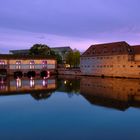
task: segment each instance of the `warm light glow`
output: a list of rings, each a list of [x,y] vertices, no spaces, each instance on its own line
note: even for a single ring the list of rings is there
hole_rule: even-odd
[[[43,80],[43,87],[46,87],[47,85],[47,80]]]
[[[65,79],[64,84],[67,84],[67,81]]]
[[[16,81],[16,86],[17,88],[21,88],[22,86],[22,82],[20,78],[17,78]]]
[[[35,86],[35,82],[33,78],[31,76],[30,82],[30,86],[31,88]]]

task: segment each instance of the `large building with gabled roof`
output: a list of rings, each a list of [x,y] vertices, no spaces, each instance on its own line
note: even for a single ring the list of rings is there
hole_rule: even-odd
[[[123,41],[121,42],[117,42],[102,44],[91,45],[81,56],[80,61],[80,68],[83,75],[103,76],[120,77],[121,77],[140,78],[140,45],[134,46],[129,45],[127,42]]]

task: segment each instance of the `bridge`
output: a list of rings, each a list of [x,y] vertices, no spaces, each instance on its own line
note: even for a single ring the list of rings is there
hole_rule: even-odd
[[[43,78],[44,77],[50,76],[48,75],[53,74],[56,72],[56,67],[57,63],[55,59],[54,58],[38,56],[35,57],[31,56],[24,56],[6,55],[0,55],[0,75],[14,75],[15,78],[20,78],[24,76],[30,77],[29,78],[37,76],[35,75],[39,75]]]

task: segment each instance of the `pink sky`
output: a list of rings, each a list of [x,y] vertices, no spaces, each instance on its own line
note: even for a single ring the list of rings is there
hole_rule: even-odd
[[[93,39],[89,38],[91,39],[76,37],[70,37],[59,35],[50,34],[33,32],[29,32],[20,30],[8,29],[4,28],[0,28],[0,53],[7,53],[10,51],[8,50],[17,49],[29,49],[32,45],[37,43],[46,44],[50,46],[51,47],[56,47],[69,46],[73,49],[75,48],[83,52],[84,51],[91,45],[94,44],[110,42],[121,41],[126,41],[130,44],[138,44],[140,43],[139,38],[140,38],[140,34],[136,33],[131,34],[125,33],[125,29],[112,33],[101,33],[96,35],[98,36],[93,36]],[[131,38],[133,39],[128,39]]]
[[[10,51],[8,50],[17,49],[29,49],[33,44],[37,43],[46,44],[50,46],[51,47],[58,47],[69,46],[73,49],[76,48],[82,51],[86,50],[89,46],[89,45],[93,44],[93,41],[92,40],[77,38],[66,37],[57,35],[41,33],[35,33],[23,31],[10,29],[0,29],[0,53],[7,53]],[[96,42],[94,40],[94,43],[99,43],[97,42]]]

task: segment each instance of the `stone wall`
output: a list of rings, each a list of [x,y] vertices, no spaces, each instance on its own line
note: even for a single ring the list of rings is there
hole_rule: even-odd
[[[140,78],[140,55],[135,56],[135,60],[133,61],[129,61],[128,57],[130,57],[127,55],[114,55],[110,56],[104,56],[86,57],[81,57],[80,64],[80,69],[83,75],[87,75],[104,76],[121,77],[139,78]]]

